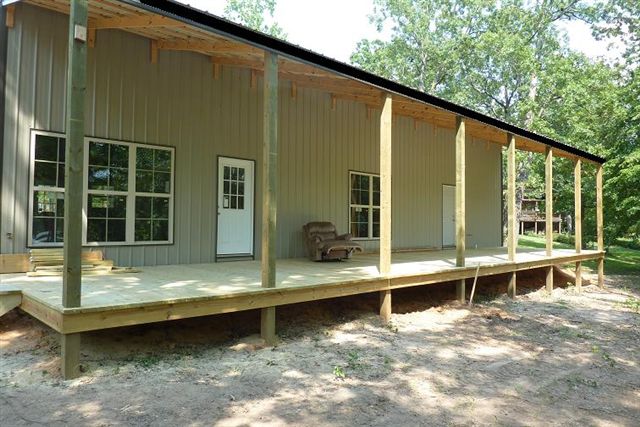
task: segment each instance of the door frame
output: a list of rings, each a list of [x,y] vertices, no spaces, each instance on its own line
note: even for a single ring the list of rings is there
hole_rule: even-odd
[[[256,159],[237,157],[233,157],[220,154],[216,156],[215,171],[215,176],[214,203],[215,213],[214,228],[215,232],[214,251],[214,258],[216,262],[221,259],[227,259],[240,258],[245,259],[249,257],[255,260],[256,217],[256,202],[257,198],[256,183]],[[253,179],[252,183],[253,187],[253,193],[252,202],[253,206],[252,219],[252,229],[251,254],[232,254],[228,255],[224,254],[220,255],[218,253],[218,240],[219,220],[218,209],[220,182],[219,168],[221,159],[239,160],[253,163]]]
[[[441,224],[444,225],[444,187],[452,187],[454,190],[454,198],[455,196],[455,192],[456,184],[451,184],[443,183],[441,187]],[[456,246],[455,239],[455,235],[456,231],[455,222],[454,223],[454,241],[452,245],[444,245],[444,227],[442,228],[441,233],[441,248],[451,248]],[[454,218],[455,216],[455,200],[454,202]]]

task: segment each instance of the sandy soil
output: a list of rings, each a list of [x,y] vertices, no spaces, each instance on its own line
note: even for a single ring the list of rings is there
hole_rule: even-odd
[[[636,426],[640,424],[640,315],[636,304],[640,295],[640,278],[629,276],[610,276],[605,291],[587,285],[579,296],[573,287],[555,290],[550,297],[538,289],[512,299],[485,292],[478,295],[479,304],[472,308],[451,304],[433,307],[434,301],[450,297],[451,287],[415,289],[394,293],[394,314],[390,325],[382,324],[375,314],[377,295],[298,305],[279,309],[280,345],[265,349],[253,334],[259,317],[253,312],[83,334],[82,360],[85,376],[73,381],[61,381],[57,367],[59,347],[57,334],[21,313],[13,312],[0,319],[0,423],[4,426],[41,425],[143,426],[270,425],[524,425]]]

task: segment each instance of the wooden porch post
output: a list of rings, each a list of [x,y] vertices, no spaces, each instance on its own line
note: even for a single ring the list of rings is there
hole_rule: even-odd
[[[71,0],[70,7],[68,46],[68,61],[66,95],[66,143],[64,223],[64,241],[63,246],[64,258],[62,304],[65,308],[81,306],[81,273],[83,184],[84,136],[84,111],[86,84],[87,42],[87,0]],[[80,334],[66,335],[61,336],[62,374],[65,379],[77,377],[79,373]]]
[[[508,261],[515,263],[517,244],[516,217],[516,200],[515,196],[516,180],[515,173],[516,175],[515,157],[516,145],[515,136],[508,133],[507,138],[508,145],[507,152],[507,196],[508,218],[507,237]],[[514,271],[510,273],[508,288],[508,295],[513,298],[516,296],[516,274],[514,265]]]
[[[455,195],[456,211],[456,267],[465,267],[465,240],[466,236],[465,211],[465,176],[466,172],[465,157],[465,119],[461,116],[456,116],[456,135],[455,139],[456,159],[456,191]],[[465,279],[460,279],[456,285],[456,293],[458,301],[465,302]]]
[[[596,197],[597,237],[597,248],[599,252],[604,252],[604,235],[603,212],[603,165],[599,164],[597,167],[596,180]],[[603,289],[604,285],[604,253],[601,258],[598,261],[598,286]]]
[[[277,166],[278,140],[277,133],[278,111],[278,55],[266,50],[264,55],[263,120],[263,165],[262,188],[263,202],[262,225],[262,251],[261,256],[262,288],[276,288],[276,225],[277,203]],[[276,307],[266,307],[261,310],[261,336],[269,344],[274,344],[276,340]]]
[[[545,218],[546,222],[545,226],[546,248],[546,257],[552,257],[553,253],[553,151],[551,147],[546,146],[545,153]],[[547,267],[546,282],[546,289],[550,294],[553,289],[553,265]]]
[[[574,169],[574,223],[575,221],[574,229],[575,251],[577,254],[581,253],[582,241],[582,212],[581,189],[582,191],[581,182],[581,170],[582,160],[578,158],[575,162]],[[579,260],[575,265],[575,284],[577,292],[581,292],[582,280],[581,272],[582,273],[581,263]]]
[[[392,223],[391,212],[392,186],[391,182],[392,178],[392,95],[387,93],[384,96],[382,109],[380,119],[380,225],[380,243],[379,270],[381,275],[389,275],[391,266],[391,231]],[[383,290],[380,296],[380,314],[383,320],[389,322],[391,313],[391,290]]]

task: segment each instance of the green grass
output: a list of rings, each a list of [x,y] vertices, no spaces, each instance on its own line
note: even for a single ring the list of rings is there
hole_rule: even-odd
[[[636,275],[640,275],[640,250],[633,249],[619,246],[610,246],[605,259],[605,274]],[[541,249],[545,248],[545,236],[524,235],[519,237],[519,246],[529,248],[536,248]],[[573,249],[572,245],[556,242],[554,240],[554,248],[567,249]],[[592,269],[596,269],[596,263],[593,261],[587,261],[583,265]]]

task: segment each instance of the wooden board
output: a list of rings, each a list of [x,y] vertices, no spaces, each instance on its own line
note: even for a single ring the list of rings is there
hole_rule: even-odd
[[[29,271],[31,268],[28,254],[2,254],[0,257],[0,274],[11,273],[23,273]]]

